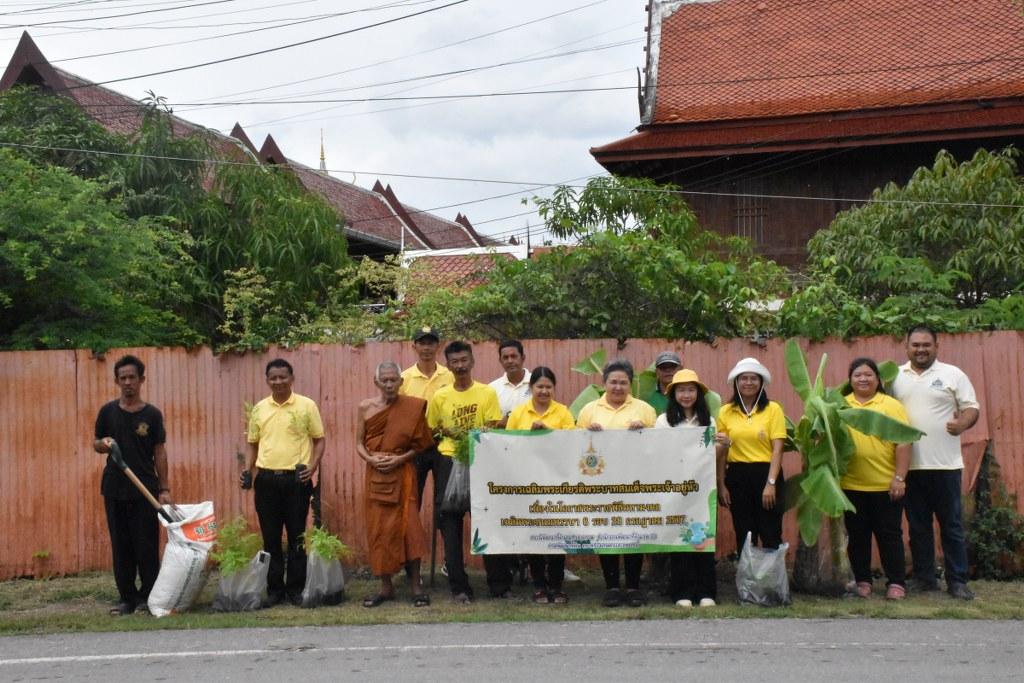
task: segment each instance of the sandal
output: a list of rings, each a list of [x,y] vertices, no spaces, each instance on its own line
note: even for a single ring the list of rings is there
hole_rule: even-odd
[[[122,602],[110,608],[109,613],[110,616],[126,616],[131,614],[134,612],[134,608],[129,602]]]
[[[550,602],[548,594],[545,590],[539,589],[534,591],[532,598],[533,603],[543,605],[549,604]]]
[[[562,605],[567,604],[569,601],[567,594],[561,590],[555,590],[557,591],[552,591],[549,597],[549,602],[553,604],[557,604]]]
[[[362,606],[365,608],[375,608],[381,606],[385,601],[395,600],[394,595],[389,596],[379,593],[366,597],[362,602]]]
[[[418,608],[421,607],[426,607],[431,604],[431,600],[429,595],[424,593],[413,595],[412,604],[413,606]]]

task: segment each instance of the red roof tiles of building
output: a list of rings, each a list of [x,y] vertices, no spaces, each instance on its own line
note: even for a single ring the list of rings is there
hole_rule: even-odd
[[[474,288],[488,281],[486,274],[495,267],[495,259],[516,259],[512,254],[491,254],[427,255],[418,258],[410,263],[410,275],[416,284],[415,289],[430,288],[456,288],[462,290]]]
[[[719,0],[708,2],[660,2],[661,10],[671,12],[661,20],[659,44],[651,51],[656,67],[653,115],[644,122],[658,124],[785,116],[1024,95],[1024,18],[1019,0],[821,0]]]

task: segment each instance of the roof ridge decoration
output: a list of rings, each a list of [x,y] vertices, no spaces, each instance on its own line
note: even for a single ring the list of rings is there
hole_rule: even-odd
[[[258,153],[258,157],[265,163],[280,165],[289,165],[290,162],[280,149],[272,135],[268,134],[265,139],[263,144]]]
[[[244,130],[240,123],[236,121],[230,133],[230,137],[234,138],[244,145],[254,156],[259,156],[259,151]]]
[[[425,248],[430,249],[436,249],[437,247],[432,241],[428,239],[425,233],[414,220],[397,197],[390,185],[384,186],[378,178],[373,187],[373,191],[379,195],[391,210]]]
[[[646,80],[640,94],[641,121],[643,125],[649,124],[653,121],[656,102],[662,25],[663,21],[677,11],[681,5],[716,2],[720,0],[649,0],[648,11],[646,75]]]
[[[30,79],[30,83],[44,86],[55,92],[60,92],[68,89],[65,81],[45,57],[27,31],[23,31],[11,59],[0,80],[0,91],[7,90],[21,80],[23,74],[26,69],[31,69],[35,74],[36,78]]]

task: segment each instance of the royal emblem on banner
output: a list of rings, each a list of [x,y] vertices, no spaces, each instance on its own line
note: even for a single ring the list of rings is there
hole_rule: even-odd
[[[595,449],[591,440],[586,451],[584,453],[579,462],[579,470],[582,475],[594,476],[599,475],[603,472],[605,466],[605,462],[603,458]]]

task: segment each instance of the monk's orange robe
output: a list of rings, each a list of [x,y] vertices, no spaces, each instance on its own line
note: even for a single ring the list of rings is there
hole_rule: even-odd
[[[370,566],[374,575],[379,576],[396,573],[408,562],[425,556],[428,550],[427,537],[419,520],[415,465],[409,461],[389,475],[382,475],[367,463],[365,480],[366,486],[366,515]],[[414,397],[400,395],[394,403],[367,419],[365,425],[364,445],[370,451],[401,453],[411,450],[422,451],[435,443],[426,421],[425,414],[426,402]]]

